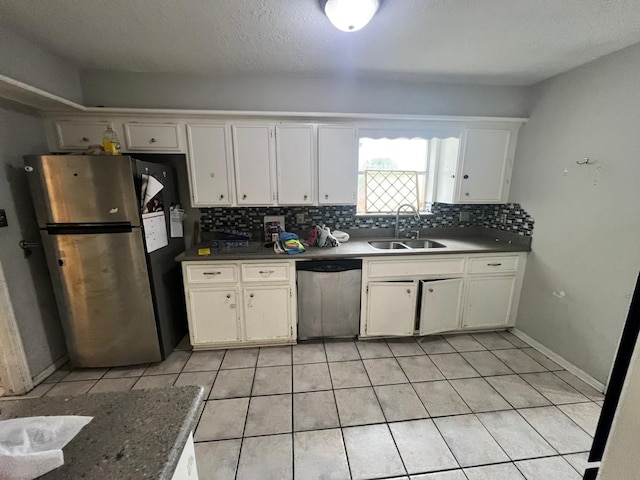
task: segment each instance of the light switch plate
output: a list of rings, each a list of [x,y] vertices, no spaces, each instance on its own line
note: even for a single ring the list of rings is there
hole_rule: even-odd
[[[8,227],[8,223],[7,219],[6,212],[4,209],[0,209],[0,227]]]
[[[296,214],[296,220],[297,224],[303,224],[305,221],[305,217],[304,213],[300,213]]]
[[[466,211],[461,211],[459,214],[459,221],[464,222],[469,221],[470,219],[470,212]]]

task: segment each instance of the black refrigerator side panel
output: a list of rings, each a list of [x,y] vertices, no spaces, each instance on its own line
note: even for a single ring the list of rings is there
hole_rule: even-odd
[[[140,196],[140,178],[143,173],[152,175],[164,185],[162,193],[168,241],[168,245],[153,252],[147,254],[147,261],[150,274],[150,280],[158,330],[162,357],[166,358],[187,333],[186,310],[180,264],[174,261],[175,257],[184,251],[184,241],[183,237],[171,238],[170,233],[170,207],[179,203],[174,173],[171,166],[165,164],[136,160],[136,187]]]

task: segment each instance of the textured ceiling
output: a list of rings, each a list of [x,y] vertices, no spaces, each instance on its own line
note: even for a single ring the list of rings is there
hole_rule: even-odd
[[[87,69],[188,73],[211,75],[253,73],[407,78],[416,80],[509,85],[529,85],[640,41],[640,0],[386,0],[370,24],[358,33],[343,33],[331,26],[321,10],[318,0],[108,0],[0,0],[0,22],[46,49]]]

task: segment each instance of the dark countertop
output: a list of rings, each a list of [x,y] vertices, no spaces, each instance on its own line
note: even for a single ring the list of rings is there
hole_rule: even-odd
[[[95,417],[63,449],[65,465],[39,478],[48,479],[139,479],[143,478],[171,480],[189,434],[194,428],[203,394],[202,387],[173,387],[162,389],[137,390],[126,392],[119,392],[0,401],[0,420],[45,415],[85,415]]]
[[[338,247],[308,247],[305,252],[296,255],[276,254],[272,248],[266,248],[260,242],[250,243],[248,247],[239,247],[223,249],[211,249],[212,254],[201,256],[197,253],[198,248],[207,247],[209,243],[203,243],[189,249],[175,258],[177,262],[188,261],[251,260],[309,260],[356,257],[382,256],[430,255],[453,254],[513,252],[530,252],[531,237],[514,234],[494,229],[475,227],[464,228],[437,228],[420,230],[420,239],[434,240],[444,245],[444,248],[391,250],[373,248],[368,242],[372,240],[390,240],[393,236],[393,230],[383,229],[370,229],[348,230],[352,238]]]

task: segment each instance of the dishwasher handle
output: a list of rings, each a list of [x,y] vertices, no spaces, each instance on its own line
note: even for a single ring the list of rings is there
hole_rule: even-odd
[[[336,273],[354,270],[361,270],[362,266],[362,260],[345,259],[347,260],[335,260],[313,261],[302,261],[296,262],[296,271],[307,271],[319,273]]]

